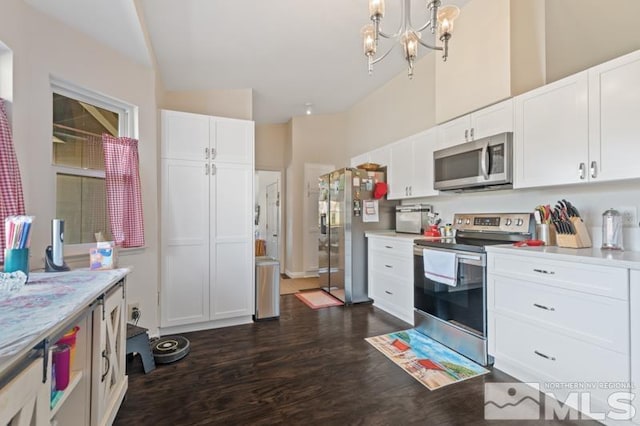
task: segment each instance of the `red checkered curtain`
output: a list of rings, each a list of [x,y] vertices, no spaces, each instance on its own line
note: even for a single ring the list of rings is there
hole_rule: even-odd
[[[7,116],[5,106],[5,100],[0,97],[0,262],[4,262],[5,236],[5,218],[12,215],[24,215],[25,211],[21,179],[18,163],[13,144],[11,129]]]
[[[116,245],[124,248],[144,246],[144,235],[143,212],[139,171],[138,140],[125,137],[114,137],[104,133],[102,137],[104,151],[107,203],[111,232],[115,241]]]

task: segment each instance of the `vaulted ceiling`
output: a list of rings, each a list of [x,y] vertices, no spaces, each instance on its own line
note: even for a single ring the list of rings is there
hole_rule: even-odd
[[[326,0],[311,2],[295,0],[25,0],[30,5],[122,53],[141,64],[151,66],[154,55],[165,90],[253,89],[253,119],[260,123],[285,122],[293,116],[304,114],[306,102],[312,104],[314,113],[334,113],[343,111],[407,68],[398,48],[374,68],[372,77],[367,74],[366,59],[362,52],[360,30],[368,21],[368,0]],[[393,32],[400,19],[400,0],[387,0],[386,31]],[[426,21],[425,0],[411,0],[415,27]],[[445,4],[464,5],[468,0],[444,0]],[[150,55],[145,42],[145,30],[148,35],[152,50]]]

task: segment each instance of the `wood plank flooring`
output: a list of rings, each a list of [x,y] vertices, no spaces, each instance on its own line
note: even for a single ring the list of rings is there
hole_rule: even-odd
[[[409,328],[407,324],[369,305],[327,308],[314,311],[291,295],[281,296],[281,315],[280,320],[184,334],[191,342],[191,354],[176,363],[160,366],[145,376],[138,356],[129,365],[129,391],[115,421],[115,425],[374,425],[459,425],[492,424],[484,420],[484,382],[514,381],[511,377],[499,371],[434,391],[428,390],[367,343],[363,338]],[[497,425],[521,424],[521,421],[497,421]],[[590,422],[580,421],[581,426]]]

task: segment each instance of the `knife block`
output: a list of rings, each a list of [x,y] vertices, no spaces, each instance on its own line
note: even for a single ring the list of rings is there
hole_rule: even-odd
[[[577,217],[569,218],[576,230],[576,234],[566,234],[556,233],[556,242],[559,247],[574,248],[588,248],[593,246],[586,226],[581,218]]]

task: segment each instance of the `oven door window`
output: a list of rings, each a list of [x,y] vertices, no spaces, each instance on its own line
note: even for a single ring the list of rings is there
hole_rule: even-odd
[[[425,277],[424,272],[422,256],[414,255],[414,303],[416,308],[449,323],[479,336],[486,336],[485,315],[485,268],[482,262],[475,262],[462,259],[458,259],[458,273],[456,286],[451,286],[433,281]]]

